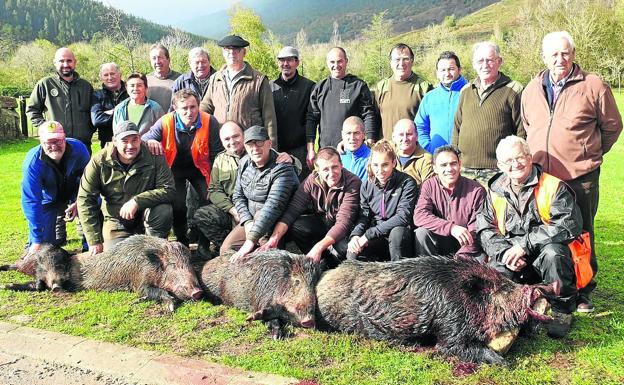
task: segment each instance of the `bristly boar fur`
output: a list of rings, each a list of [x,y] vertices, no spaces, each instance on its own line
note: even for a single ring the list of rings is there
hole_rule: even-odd
[[[487,343],[503,331],[517,328],[533,317],[543,322],[548,319],[530,308],[537,299],[553,293],[557,289],[546,285],[536,286],[518,285],[487,266],[476,261],[451,259],[446,257],[429,256],[387,263],[345,262],[333,270],[324,273],[317,286],[317,325],[327,330],[355,333],[371,338],[407,345],[434,344],[439,351],[446,355],[456,356],[463,361],[479,363],[506,363],[502,356],[487,347]]]
[[[309,328],[315,325],[314,316],[316,299],[314,289],[319,276],[319,268],[311,259],[301,255],[297,255],[281,250],[274,250],[264,252],[256,251],[243,260],[230,264],[230,255],[223,255],[207,262],[202,269],[201,282],[208,299],[215,303],[220,303],[238,308],[252,313],[249,320],[262,320],[268,325],[274,339],[284,337],[284,325],[289,324]]]
[[[20,290],[42,290],[49,289],[54,291],[63,290],[73,291],[82,290],[95,290],[106,291],[125,290],[137,292],[145,298],[159,301],[167,305],[168,309],[173,311],[178,300],[200,299],[203,294],[196,275],[191,266],[190,259],[191,255],[190,250],[179,242],[169,242],[163,239],[144,235],[134,235],[120,242],[110,250],[93,256],[87,253],[71,256],[61,248],[46,244],[36,255],[37,263],[34,283],[8,285],[7,289]]]

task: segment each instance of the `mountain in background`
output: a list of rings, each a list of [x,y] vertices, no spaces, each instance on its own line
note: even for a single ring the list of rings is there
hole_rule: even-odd
[[[90,41],[97,33],[105,33],[107,28],[104,19],[111,14],[111,8],[93,0],[2,0],[0,4],[0,35],[9,36],[18,41],[30,41],[38,38],[45,39],[60,45],[64,45],[80,41]],[[155,42],[172,33],[172,28],[156,24],[144,19],[121,13],[121,24],[126,25],[134,25],[139,26],[142,40],[146,42]],[[194,43],[201,44],[207,39],[199,35],[187,34]]]
[[[452,15],[459,18],[498,1],[495,0],[326,0],[319,0],[307,2],[294,2],[290,0],[242,0],[241,4],[254,10],[262,19],[266,27],[278,36],[283,43],[294,43],[296,35],[303,27],[309,42],[328,42],[333,35],[334,21],[338,23],[338,31],[343,41],[357,38],[363,29],[370,24],[373,15],[387,9],[387,18],[393,21],[394,33],[403,33],[441,22],[447,16]],[[174,21],[174,24],[190,32],[217,39],[227,34],[229,30],[229,16],[226,10],[212,13],[207,13],[184,20]]]

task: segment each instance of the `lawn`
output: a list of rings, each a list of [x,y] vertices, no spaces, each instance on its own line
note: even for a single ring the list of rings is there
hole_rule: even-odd
[[[511,365],[504,367],[483,365],[474,374],[458,377],[453,374],[454,362],[439,357],[429,351],[414,353],[379,342],[351,336],[296,329],[292,338],[281,341],[271,341],[261,323],[245,323],[245,314],[222,306],[214,306],[206,302],[186,303],[171,315],[154,302],[139,302],[136,295],[129,293],[106,293],[84,292],[75,294],[19,293],[0,290],[0,320],[74,335],[199,358],[241,368],[290,376],[302,379],[313,379],[322,384],[618,384],[624,383],[624,285],[620,276],[624,270],[624,218],[624,174],[619,167],[624,161],[624,145],[622,139],[606,157],[601,176],[601,199],[596,225],[596,241],[600,267],[598,278],[599,285],[594,297],[597,311],[590,315],[576,315],[572,332],[564,340],[552,340],[542,333],[532,338],[520,338],[507,356]],[[20,255],[26,241],[27,227],[20,208],[19,185],[21,178],[21,163],[27,150],[37,143],[33,139],[18,143],[0,145],[0,164],[4,167],[0,179],[0,263],[12,262]],[[20,273],[4,272],[0,274],[0,284],[28,280]],[[70,227],[71,247],[78,248],[79,243],[72,223]],[[624,95],[617,95],[620,111],[624,111]]]

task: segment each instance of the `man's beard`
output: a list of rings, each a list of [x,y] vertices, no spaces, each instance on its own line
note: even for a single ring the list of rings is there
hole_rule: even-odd
[[[75,70],[73,69],[69,70],[63,70],[59,71],[59,74],[64,77],[75,77]]]

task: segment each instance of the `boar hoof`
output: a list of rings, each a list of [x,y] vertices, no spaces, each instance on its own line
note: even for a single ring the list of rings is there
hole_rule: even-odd
[[[483,356],[483,361],[488,364],[494,364],[506,366],[508,365],[508,362],[500,355],[494,351],[490,349],[484,349]]]

